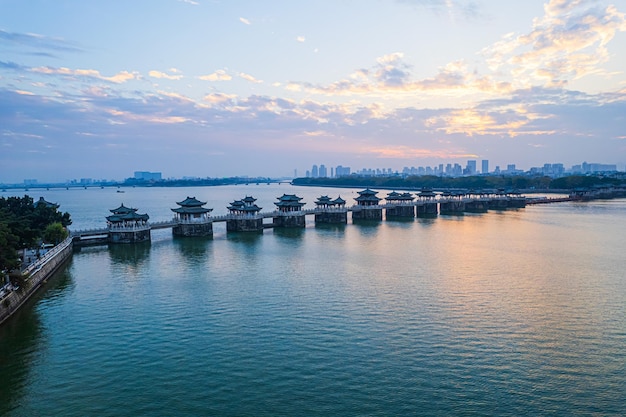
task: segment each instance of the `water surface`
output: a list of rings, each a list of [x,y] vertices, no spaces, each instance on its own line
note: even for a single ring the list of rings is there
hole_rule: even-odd
[[[12,416],[49,415],[182,415],[285,415],[622,415],[626,413],[626,282],[624,271],[626,200],[532,206],[525,209],[422,219],[316,227],[310,218],[304,230],[266,230],[259,234],[227,234],[223,225],[216,225],[214,238],[172,238],[168,230],[154,232],[151,244],[85,248],[76,253],[66,269],[21,313],[0,330],[0,414]],[[72,213],[75,227],[100,227],[109,209],[123,203],[149,213],[154,221],[170,219],[172,207],[188,195],[207,201],[221,215],[230,201],[252,194],[267,211],[283,192],[301,195],[309,208],[322,193],[352,201],[356,190],[261,185],[195,188],[106,190],[51,190],[40,194]]]

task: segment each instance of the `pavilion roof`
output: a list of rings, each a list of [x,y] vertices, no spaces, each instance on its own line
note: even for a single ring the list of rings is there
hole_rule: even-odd
[[[230,204],[227,208],[228,210],[233,211],[256,212],[260,211],[262,208],[253,203],[257,200],[251,197],[247,197],[242,200],[236,200]]]
[[[373,195],[360,195],[360,196],[355,198],[355,199],[357,202],[374,201],[378,202],[383,199]]]
[[[346,203],[346,201],[339,196],[334,200],[332,202],[337,205],[342,205]]]
[[[149,215],[145,214],[139,214],[133,211],[128,213],[120,214],[114,214],[105,218],[109,221],[113,223],[125,221],[146,221],[149,219]]]
[[[202,206],[206,204],[206,202],[202,202],[193,197],[186,196],[188,197],[184,200],[175,204],[177,204],[184,207],[197,207]]]
[[[429,188],[423,188],[417,195],[420,197],[434,197],[437,195]]]
[[[240,210],[244,211],[249,212],[257,212],[263,209],[255,204],[252,205],[247,205],[245,206]]]
[[[181,214],[199,214],[211,212],[214,209],[210,208],[206,208],[197,206],[192,206],[194,207],[182,207],[171,209],[173,212]]]
[[[44,197],[40,197],[38,201],[34,203],[35,207],[42,205],[45,207],[56,208],[60,207],[59,206],[59,205],[55,203],[49,202],[44,199]]]
[[[324,196],[320,196],[315,203],[319,205],[320,204],[329,204],[332,202],[329,196],[325,195]]]
[[[379,192],[375,191],[374,191],[368,188],[362,191],[360,191],[357,193],[361,196],[370,196],[368,195],[374,196]]]
[[[298,197],[297,195],[293,194],[283,194],[283,196],[277,198],[281,201],[297,201],[295,202],[302,200],[302,197]]]
[[[115,214],[125,214],[133,212],[135,212],[138,210],[135,208],[131,208],[124,206],[123,202],[119,207],[115,209],[111,209],[110,211]]]

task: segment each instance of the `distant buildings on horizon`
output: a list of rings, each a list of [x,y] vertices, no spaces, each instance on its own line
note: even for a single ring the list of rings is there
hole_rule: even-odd
[[[527,171],[516,168],[516,164],[508,164],[505,170],[497,166],[491,172],[489,166],[489,160],[483,159],[480,164],[481,170],[477,169],[477,160],[468,160],[464,168],[458,163],[439,164],[433,167],[428,166],[424,167],[405,167],[400,171],[389,168],[364,168],[353,172],[350,167],[340,165],[330,168],[323,164],[313,165],[311,169],[306,171],[306,178],[336,178],[354,175],[363,177],[384,176],[398,176],[402,177],[427,175],[455,177],[479,175],[541,175],[555,178],[567,175],[577,175],[611,173],[618,171],[616,164],[589,163],[585,162],[573,166],[567,170],[562,163],[547,163],[540,167],[532,167]],[[163,181],[162,172],[135,171],[133,176],[125,181],[146,182]],[[85,186],[98,184],[119,183],[119,181],[102,179],[83,178],[68,180],[62,184]],[[36,179],[23,179],[23,186],[35,186],[42,184]],[[199,177],[183,176],[182,180],[199,180]],[[295,168],[293,177],[298,177],[298,172]],[[240,176],[240,178],[247,178],[247,176]]]
[[[617,165],[613,164],[590,163],[584,162],[578,165],[574,165],[568,170],[560,163],[547,163],[540,167],[533,167],[526,171],[516,168],[516,164],[508,164],[506,169],[502,169],[497,165],[493,171],[489,171],[489,160],[482,159],[480,173],[477,168],[477,160],[468,160],[465,167],[457,163],[440,164],[433,167],[405,167],[400,171],[395,171],[390,168],[366,168],[352,172],[350,167],[338,166],[329,170],[324,164],[313,165],[311,169],[306,171],[306,178],[338,178],[352,175],[365,177],[372,176],[419,176],[426,175],[456,177],[479,175],[543,175],[553,177],[558,177],[566,175],[602,173],[617,172]]]

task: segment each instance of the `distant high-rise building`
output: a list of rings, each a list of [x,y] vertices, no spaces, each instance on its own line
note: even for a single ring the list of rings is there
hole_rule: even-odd
[[[334,169],[332,166],[330,169],[330,177],[333,178],[334,178]]]
[[[476,173],[476,168],[477,164],[476,160],[468,160],[464,174],[469,175],[475,175]]]
[[[324,164],[321,164],[319,168],[319,177],[324,178],[325,178],[328,176],[327,173],[327,169]]]
[[[481,173],[483,174],[487,174],[489,171],[489,161],[487,160],[482,160],[481,165],[482,163],[481,169]]]
[[[340,165],[335,168],[335,176],[338,177],[350,176],[350,167],[344,167]]]
[[[318,166],[313,164],[311,172],[311,176],[314,178],[318,178],[319,177]]]
[[[160,172],[134,171],[134,178],[140,180],[149,181],[153,181],[151,180],[157,181],[162,179],[162,173]]]

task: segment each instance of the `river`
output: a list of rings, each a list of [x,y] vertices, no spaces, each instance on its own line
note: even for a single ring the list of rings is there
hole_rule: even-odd
[[[158,416],[165,415],[188,416],[335,416],[626,415],[626,234],[626,199],[551,204],[477,214],[320,227],[308,215],[306,229],[266,229],[260,234],[226,233],[224,224],[215,224],[213,238],[172,238],[170,230],[153,231],[151,243],[81,248],[58,276],[28,306],[0,329],[0,415],[15,416]],[[218,187],[174,188],[109,188],[34,190],[26,192],[36,200],[41,196],[71,213],[74,229],[104,227],[104,217],[121,203],[149,214],[152,221],[169,220],[176,202],[191,196],[207,202],[215,215],[225,214],[228,203],[251,194],[266,212],[283,193],[296,193],[312,209],[318,196],[343,197],[351,205],[358,190],[261,184]],[[22,189],[0,195],[24,195]],[[379,190],[382,198],[391,190]]]

